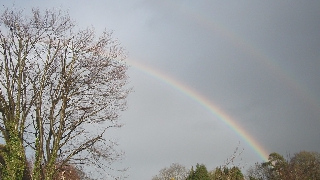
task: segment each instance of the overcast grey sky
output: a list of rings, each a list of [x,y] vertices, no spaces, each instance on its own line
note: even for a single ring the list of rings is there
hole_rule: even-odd
[[[320,152],[320,7],[320,1],[255,1],[251,0],[235,1],[200,0],[195,1],[183,0],[119,0],[115,1],[107,0],[59,0],[51,1],[29,0],[16,0],[14,6],[28,10],[32,7],[47,8],[55,8],[67,10],[80,27],[93,26],[99,34],[104,28],[114,31],[114,35],[128,51],[128,62],[138,63],[154,70],[149,72],[133,64],[129,70],[130,82],[129,86],[135,89],[128,99],[128,110],[122,113],[121,122],[125,124],[123,128],[110,132],[110,138],[118,139],[119,146],[126,154],[123,161],[115,166],[129,167],[127,174],[133,180],[150,179],[162,168],[176,162],[189,168],[197,163],[204,163],[210,171],[221,164],[231,155],[240,142],[240,148],[244,150],[238,163],[249,166],[262,161],[254,149],[231,128],[198,102],[166,82],[163,78],[150,73],[157,71],[192,89],[225,112],[261,145],[268,153],[275,152],[285,155],[303,150]],[[2,5],[12,7],[12,1],[2,0]]]

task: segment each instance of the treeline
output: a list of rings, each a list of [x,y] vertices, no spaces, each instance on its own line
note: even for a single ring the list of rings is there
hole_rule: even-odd
[[[320,153],[314,152],[300,151],[302,152],[297,153],[292,156],[288,155],[287,159],[281,155],[277,153],[272,153],[269,155],[268,162],[261,163],[257,163],[253,166],[247,171],[247,175],[250,180],[266,180],[270,179],[293,180],[320,180]]]
[[[174,163],[169,167],[164,168],[159,171],[159,174],[153,177],[152,180],[246,180],[244,179],[253,180],[320,180],[320,153],[314,152],[301,151],[292,155],[288,154],[285,159],[285,157],[277,153],[272,153],[270,154],[267,162],[257,163],[247,169],[245,173],[244,171],[243,173],[244,167],[236,166],[228,164],[223,165],[216,168],[210,171],[204,164],[198,164],[188,169],[182,165]]]

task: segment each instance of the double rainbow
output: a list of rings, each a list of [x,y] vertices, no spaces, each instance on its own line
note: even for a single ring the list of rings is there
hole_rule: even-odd
[[[234,119],[225,112],[216,104],[207,100],[205,97],[195,91],[191,88],[169,76],[157,70],[143,64],[137,62],[130,59],[128,62],[128,64],[137,69],[169,85],[177,90],[195,101],[203,107],[208,110],[237,134],[250,146],[263,161],[268,161],[268,153],[261,144],[252,137],[241,125],[237,123],[235,119]]]
[[[277,77],[300,96],[304,98],[313,107],[315,111],[319,112],[320,108],[317,98],[311,95],[308,90],[295,81],[290,75],[290,73],[284,71],[277,62],[257,48],[258,47],[240,36],[229,30],[224,26],[218,22],[213,22],[213,20],[206,18],[200,14],[184,7],[185,8],[180,8],[180,12],[189,19],[194,21],[199,25],[215,33],[217,33],[229,41],[235,46],[246,53],[247,53],[269,70],[273,74]],[[195,101],[208,110],[235,132],[250,146],[263,161],[268,161],[268,151],[239,124],[216,104],[211,102],[199,93],[186,85],[163,73],[146,65],[137,62],[130,59],[127,63],[132,66],[149,75],[173,87]],[[163,1],[159,4],[166,8],[174,10],[179,9],[179,6],[173,1]]]

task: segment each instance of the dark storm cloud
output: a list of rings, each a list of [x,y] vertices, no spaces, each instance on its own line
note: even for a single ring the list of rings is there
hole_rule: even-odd
[[[42,8],[51,7],[69,9],[71,15],[81,27],[92,26],[99,32],[106,28],[114,31],[114,36],[118,38],[128,52],[131,59],[147,65],[190,87],[224,110],[268,151],[283,154],[297,152],[301,150],[319,151],[320,103],[320,34],[320,1],[241,1],[231,2],[210,0],[190,1],[148,0],[119,1],[53,1],[49,2],[35,1],[16,1],[15,6],[28,7],[34,6]],[[130,85],[134,87],[135,92],[130,95],[128,101],[128,110],[120,117],[125,125],[121,130],[114,132],[113,137],[119,138],[120,148],[126,151],[126,157],[121,165],[130,166],[129,179],[150,179],[162,168],[176,161],[188,167],[197,163],[204,163],[210,169],[222,164],[240,142],[240,147],[245,149],[242,155],[242,163],[253,164],[261,160],[254,150],[229,127],[198,103],[159,79],[151,77],[142,69],[132,66],[129,71]]]

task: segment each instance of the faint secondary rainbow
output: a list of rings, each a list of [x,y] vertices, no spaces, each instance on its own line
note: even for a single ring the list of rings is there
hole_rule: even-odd
[[[206,98],[189,87],[169,76],[148,66],[129,59],[128,64],[153,77],[173,87],[198,103],[208,110],[235,132],[254,150],[263,161],[267,161],[269,153],[264,149],[262,145],[255,140],[247,131],[243,128],[230,116],[225,112],[217,105],[207,100]]]
[[[319,112],[320,106],[317,100],[318,98],[312,95],[307,89],[294,79],[291,77],[290,73],[286,71],[272,58],[265,53],[255,45],[247,40],[243,38],[234,32],[228,29],[220,23],[211,21],[200,15],[195,13],[189,12],[189,17],[194,19],[197,22],[209,30],[216,32],[221,35],[226,39],[233,43],[235,47],[239,48],[242,51],[255,58],[254,59],[258,62],[271,71],[273,75],[279,79],[292,89],[294,89],[297,94],[304,99],[309,103],[315,108],[314,110]]]
[[[292,77],[289,72],[285,71],[275,60],[266,54],[263,50],[258,48],[258,46],[243,37],[225,26],[221,23],[217,21],[213,18],[208,18],[198,12],[196,12],[186,6],[182,6],[178,3],[174,1],[165,0],[158,4],[163,6],[174,11],[178,10],[189,20],[191,20],[210,31],[216,33],[220,35],[233,44],[242,51],[255,58],[254,59],[258,62],[270,70],[272,74],[283,82],[289,87],[294,90],[297,94],[305,100],[311,105],[315,112],[320,113],[320,107],[319,98],[315,96],[302,85],[294,79]]]

